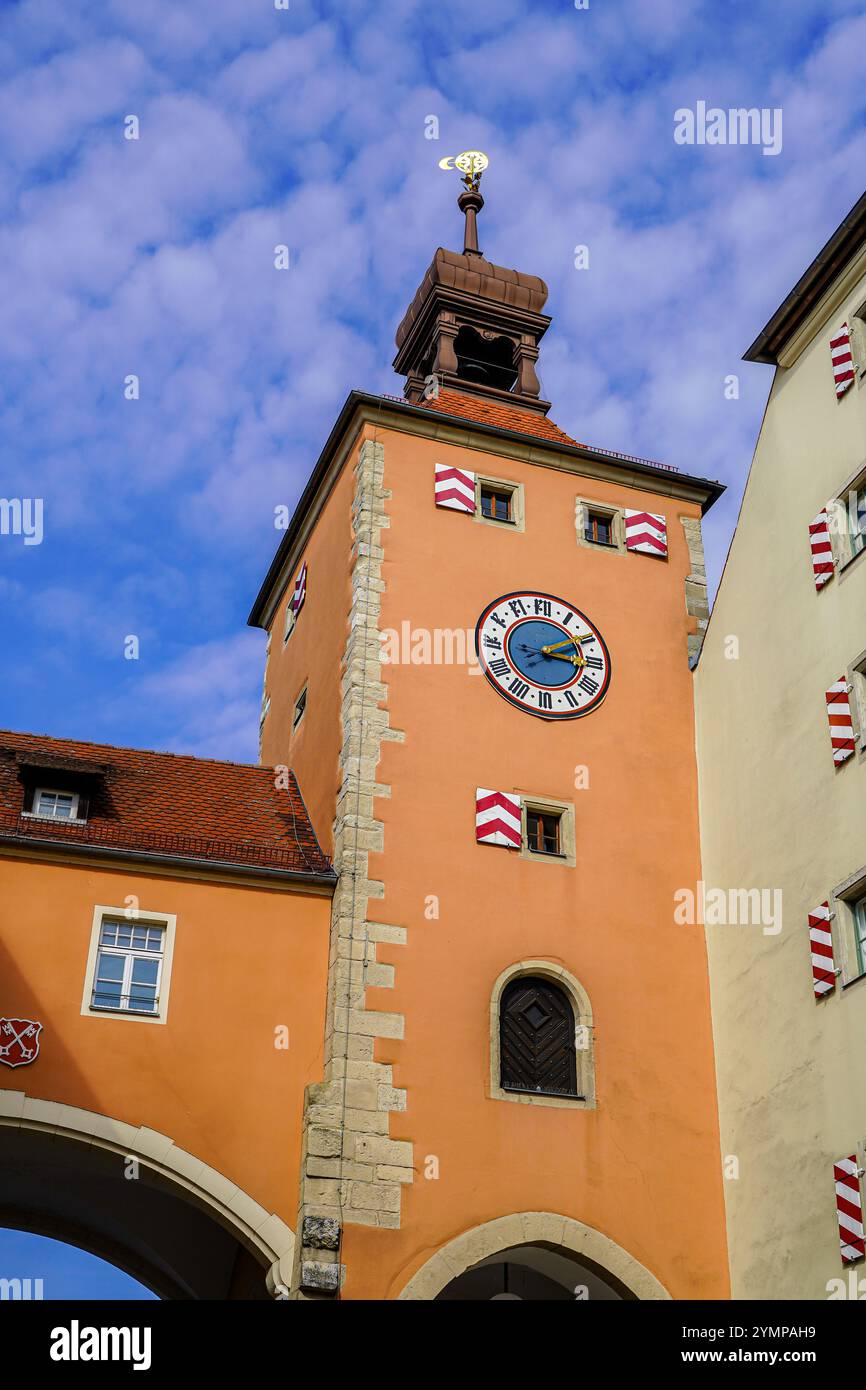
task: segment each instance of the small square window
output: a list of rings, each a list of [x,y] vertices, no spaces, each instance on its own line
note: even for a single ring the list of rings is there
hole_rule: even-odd
[[[579,546],[595,549],[603,549],[612,553],[625,553],[624,530],[621,513],[617,508],[589,499],[577,497],[575,501],[575,527],[576,539]]]
[[[543,812],[528,808],[526,818],[526,832],[527,848],[534,853],[560,856],[562,852],[561,847],[561,822],[562,816],[560,812]]]
[[[481,485],[480,492],[481,513],[485,518],[508,524],[513,524],[512,505],[513,494],[509,491],[499,490],[487,485]]]
[[[596,544],[610,546],[614,545],[614,534],[613,530],[614,518],[612,514],[587,509],[584,535],[587,541]]]
[[[294,709],[292,724],[292,732],[297,728],[305,712],[307,701],[307,687],[305,687],[297,699]]]
[[[79,797],[77,793],[41,788],[37,788],[34,793],[33,802],[33,814],[38,817],[59,820],[72,820],[77,818],[79,805]]]
[[[525,529],[524,518],[523,489],[521,484],[502,479],[481,476],[476,474],[476,520],[486,524],[505,527],[521,532]]]

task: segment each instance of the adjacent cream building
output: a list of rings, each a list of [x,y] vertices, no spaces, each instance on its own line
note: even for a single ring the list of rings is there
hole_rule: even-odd
[[[733,1298],[827,1298],[849,1268],[866,1276],[857,1229],[858,1176],[839,1188],[847,1250],[841,1250],[834,1164],[854,1154],[862,1167],[866,1135],[866,370],[866,200],[863,196],[749,349],[745,360],[777,365],[737,527],[696,673],[700,799],[708,945]]]

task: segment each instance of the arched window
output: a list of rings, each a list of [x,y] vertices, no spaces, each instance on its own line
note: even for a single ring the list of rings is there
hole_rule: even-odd
[[[557,1096],[578,1098],[574,1011],[566,992],[548,979],[534,976],[519,976],[508,983],[502,993],[500,1004],[500,1084],[503,1090]]]
[[[517,377],[517,369],[514,363],[514,345],[511,340],[501,335],[480,332],[468,325],[462,325],[456,336],[454,346],[458,364],[457,377],[498,388],[509,392],[513,390]]]

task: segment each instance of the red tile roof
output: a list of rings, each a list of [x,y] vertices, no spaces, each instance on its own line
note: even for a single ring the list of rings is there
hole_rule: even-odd
[[[184,859],[275,870],[316,878],[332,877],[331,865],[319,846],[293,772],[289,774],[289,788],[277,790],[271,768],[10,732],[0,731],[0,839],[41,840]],[[53,821],[23,816],[24,785],[74,786],[77,778],[89,802],[86,822]]]
[[[468,419],[476,422],[533,436],[554,443],[565,444],[572,447],[585,447],[564,432],[553,422],[545,416],[528,408],[449,389],[441,389],[437,398],[417,402],[420,408],[440,411],[444,414]]]
[[[567,434],[548,418],[525,407],[448,389],[441,389],[437,398],[410,403],[401,397],[385,397],[426,410],[434,410],[455,418],[466,419],[477,423],[509,430],[548,442],[585,450],[618,460],[645,465],[668,472],[680,472],[677,467],[654,460],[580,442]]]

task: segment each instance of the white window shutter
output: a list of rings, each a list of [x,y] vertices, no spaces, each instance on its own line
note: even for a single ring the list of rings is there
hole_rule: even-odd
[[[829,687],[826,693],[827,709],[834,763],[839,766],[855,753],[855,738],[852,719],[847,681],[844,676]]]
[[[668,552],[665,516],[641,511],[625,509],[624,513],[626,548],[631,551],[653,555],[664,558]]]
[[[475,491],[475,473],[444,464],[436,464],[434,485],[436,506],[455,510],[466,513],[474,514],[476,510]]]
[[[818,591],[833,578],[835,569],[826,508],[824,508],[809,526],[813,573],[816,590]]]
[[[852,1154],[839,1160],[834,1164],[837,1216],[842,1264],[852,1263],[864,1256],[864,1235],[860,1181],[861,1171],[858,1166],[856,1155]]]
[[[851,346],[849,326],[847,322],[842,324],[839,330],[830,340],[830,351],[833,369],[835,387],[837,399],[841,398],[854,382],[855,374]]]
[[[516,849],[520,849],[522,841],[520,797],[516,795],[487,789],[477,788],[476,793],[476,839],[478,843],[491,844]]]
[[[816,999],[821,999],[835,988],[836,974],[834,958],[829,901],[826,901],[808,912],[808,919],[814,995]]]

